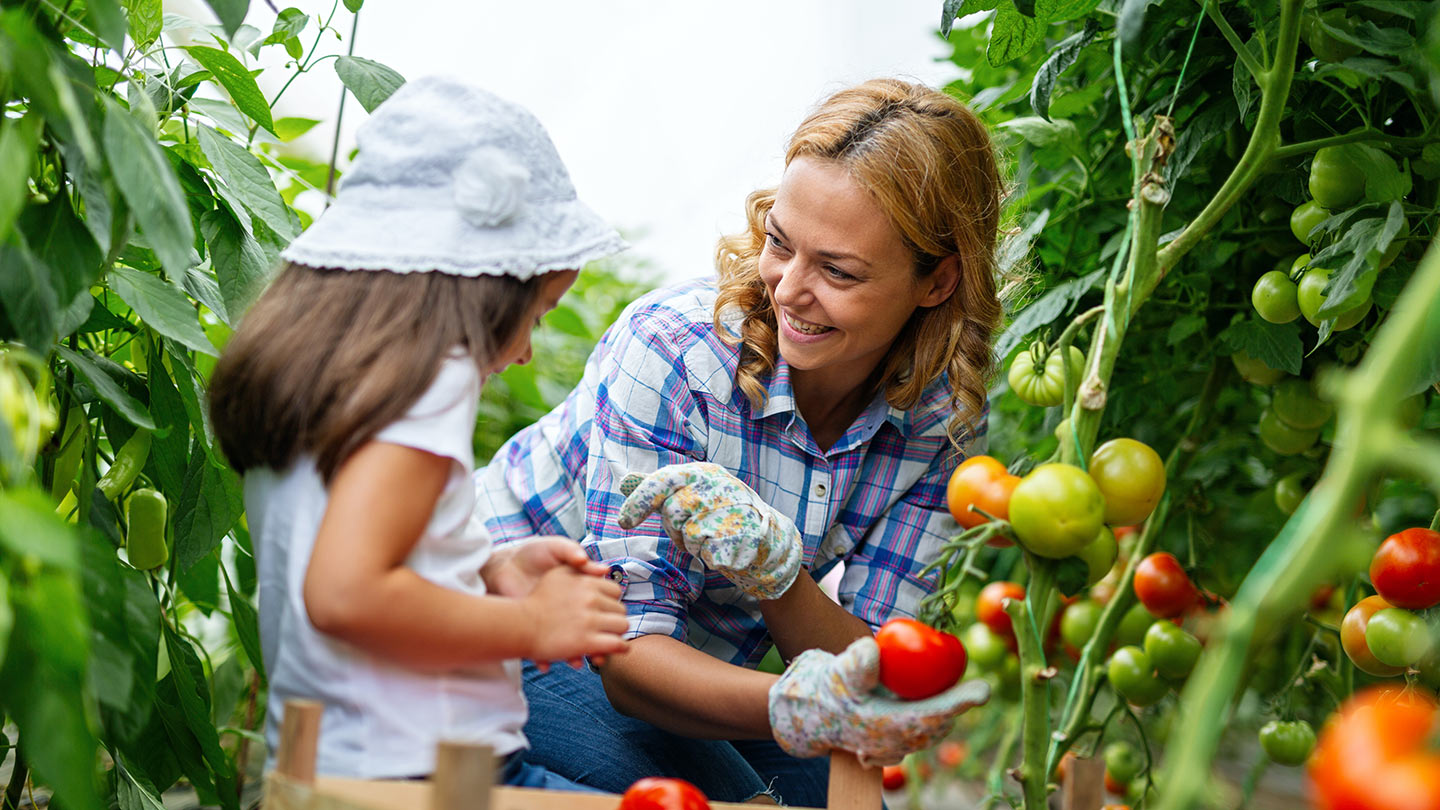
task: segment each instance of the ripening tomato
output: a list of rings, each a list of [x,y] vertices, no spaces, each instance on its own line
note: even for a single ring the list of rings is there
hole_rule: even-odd
[[[1164,463],[1153,449],[1140,441],[1122,437],[1105,442],[1096,449],[1089,460],[1089,473],[1101,491],[1105,504],[1104,521],[1111,525],[1129,525],[1142,523],[1150,514],[1158,503],[1166,485]]]
[[[976,601],[976,618],[1001,637],[1012,640],[1015,638],[1010,616],[1004,611],[1003,604],[1006,599],[1025,599],[1025,589],[1017,583],[1005,581],[998,581],[987,584],[980,592]]]
[[[964,528],[972,528],[988,521],[983,513],[968,508],[973,506],[1002,520],[1008,520],[1011,494],[1020,481],[1020,477],[1010,474],[1002,463],[990,456],[974,456],[961,463],[950,477],[947,488],[947,503],[952,516]],[[998,546],[1010,545],[1008,540],[998,536],[989,543]]]
[[[1341,641],[1343,649],[1356,667],[1369,674],[1384,677],[1392,677],[1404,673],[1404,668],[1386,664],[1378,660],[1371,651],[1366,640],[1369,621],[1376,612],[1393,607],[1381,597],[1377,595],[1364,598],[1350,608],[1343,619],[1341,626]]]
[[[907,778],[903,765],[888,765],[883,767],[882,772],[882,785],[884,790],[891,791],[897,791],[904,788],[907,780]]]
[[[1429,744],[1440,722],[1440,711],[1433,695],[1418,687],[1376,686],[1350,697],[1325,725],[1308,766],[1317,810],[1440,810],[1440,753]]]
[[[1315,745],[1315,732],[1308,722],[1301,720],[1287,722],[1272,720],[1260,729],[1258,736],[1261,745],[1267,756],[1277,764],[1295,766],[1303,764],[1308,758]]]
[[[879,648],[879,681],[903,700],[916,700],[933,696],[951,687],[963,676],[967,663],[966,650],[958,638],[913,619],[895,618],[884,623],[876,633],[875,640]]]
[[[1383,598],[1393,606],[1415,610],[1423,610],[1440,603],[1440,532],[1418,527],[1404,530],[1388,537],[1379,547],[1372,559],[1370,575],[1376,589]]]
[[[1076,466],[1058,463],[1042,464],[1024,477],[1016,487],[1011,499],[1011,523],[1021,543],[1031,552],[1043,557],[1058,559],[1071,556],[1096,538],[1104,522],[1106,503],[1096,480]]]
[[[622,796],[618,810],[709,810],[710,805],[705,795],[696,786],[682,779],[661,777],[645,777],[632,784]]]
[[[947,740],[940,743],[936,750],[936,760],[942,767],[953,769],[962,764],[968,754],[968,746],[964,741]]]
[[[1104,786],[1106,791],[1112,795],[1123,796],[1127,789],[1128,783],[1120,780],[1114,776],[1112,772],[1107,769],[1104,774]]]
[[[1174,556],[1166,552],[1156,552],[1148,556],[1138,564],[1134,578],[1134,589],[1138,598],[1150,613],[1162,619],[1181,615],[1199,599],[1199,593],[1179,562]]]
[[[1373,614],[1367,624],[1365,633],[1366,645],[1377,660],[1384,664],[1407,668],[1418,663],[1428,655],[1433,645],[1430,629],[1423,618],[1411,611],[1395,607],[1380,610]]]

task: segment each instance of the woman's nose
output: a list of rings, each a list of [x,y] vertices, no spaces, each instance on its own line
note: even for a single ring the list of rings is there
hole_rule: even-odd
[[[798,259],[793,257],[780,268],[779,276],[775,286],[774,296],[777,303],[782,306],[791,307],[803,304],[808,293],[808,284],[805,271]]]

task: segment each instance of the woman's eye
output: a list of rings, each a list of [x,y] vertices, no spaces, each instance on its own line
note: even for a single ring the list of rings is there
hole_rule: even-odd
[[[845,272],[837,267],[828,265],[824,269],[833,279],[845,281],[854,279],[854,276]]]
[[[783,250],[784,246],[777,236],[772,233],[766,232],[766,240],[768,245],[774,248]]]

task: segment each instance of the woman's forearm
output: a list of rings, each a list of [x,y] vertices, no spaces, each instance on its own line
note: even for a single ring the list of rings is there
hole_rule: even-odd
[[[837,604],[823,592],[813,578],[803,572],[780,599],[759,602],[760,608],[767,627],[784,660],[788,662],[805,650],[817,648],[838,654],[857,638],[873,634],[869,625]]]
[[[712,739],[771,739],[768,709],[769,691],[777,676],[726,663],[669,636],[649,635],[633,640],[626,655],[609,660],[600,670],[607,696],[618,711],[684,737]]]

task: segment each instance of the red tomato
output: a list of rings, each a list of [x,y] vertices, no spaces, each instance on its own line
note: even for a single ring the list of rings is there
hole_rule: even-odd
[[[1377,595],[1367,597],[1359,601],[1346,614],[1341,623],[1341,642],[1344,650],[1356,667],[1370,674],[1383,677],[1393,677],[1404,672],[1405,668],[1388,665],[1378,660],[1371,651],[1366,640],[1366,630],[1371,616],[1378,611],[1393,607],[1381,597]]]
[[[882,625],[875,637],[880,653],[879,678],[881,683],[902,699],[915,700],[933,696],[951,687],[963,676],[967,663],[967,653],[958,637],[937,630],[915,619],[895,618]]]
[[[1063,785],[1070,769],[1077,756],[1074,751],[1067,751],[1062,757],[1057,766],[1055,774],[1057,784]]]
[[[883,767],[882,774],[882,785],[885,790],[890,791],[897,791],[903,789],[906,783],[906,774],[902,765],[889,765]]]
[[[958,767],[965,759],[968,753],[968,745],[962,741],[946,740],[939,745],[936,750],[936,759],[941,766],[952,769]]]
[[[1104,785],[1107,792],[1114,795],[1120,796],[1124,795],[1128,787],[1127,783],[1121,782],[1113,777],[1111,773],[1107,770],[1104,775]]]
[[[646,777],[634,782],[621,798],[619,810],[710,810],[710,805],[705,795],[696,787],[687,781],[675,778],[655,777]]]
[[[1011,494],[1021,479],[1011,474],[1001,462],[990,456],[976,456],[967,459],[959,465],[949,480],[947,488],[947,504],[954,519],[964,528],[972,528],[988,521],[982,513],[968,509],[972,505],[1002,520],[1008,520]],[[1011,545],[1010,541],[997,534],[989,541],[989,545],[999,547]]]
[[[1372,559],[1370,574],[1376,589],[1385,600],[1394,606],[1414,610],[1423,610],[1440,603],[1440,533],[1426,528],[1410,528],[1390,536],[1381,545]]]
[[[1440,810],[1440,752],[1430,748],[1428,740],[1440,724],[1440,711],[1433,696],[1417,687],[1377,686],[1352,696],[1326,724],[1308,766],[1317,810]]]
[[[976,618],[996,633],[1010,640],[1015,639],[1010,616],[1004,612],[1003,605],[1005,599],[1023,599],[1025,595],[1024,588],[1016,583],[1005,581],[996,581],[984,586],[977,597],[976,604]]]
[[[1174,556],[1165,552],[1157,552],[1148,556],[1138,564],[1134,578],[1134,590],[1141,603],[1154,615],[1161,618],[1172,618],[1185,612],[1199,597],[1198,591]]]

